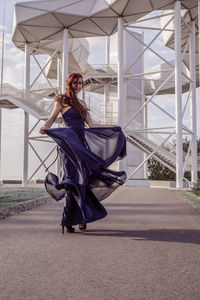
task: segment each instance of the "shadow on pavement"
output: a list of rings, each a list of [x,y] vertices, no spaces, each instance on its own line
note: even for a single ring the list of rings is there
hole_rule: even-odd
[[[105,207],[111,207],[115,208],[120,207],[169,207],[169,204],[167,203],[109,203],[103,202],[103,205],[105,205]]]
[[[132,237],[134,241],[135,240],[139,240],[156,241],[161,241],[170,242],[183,243],[200,244],[200,230],[191,230],[171,229],[173,230],[167,229],[154,229],[150,230],[146,230],[142,231],[137,230],[106,230],[100,231],[102,230],[96,231],[98,230],[88,230],[84,232],[85,235],[90,236],[102,236],[123,237]]]

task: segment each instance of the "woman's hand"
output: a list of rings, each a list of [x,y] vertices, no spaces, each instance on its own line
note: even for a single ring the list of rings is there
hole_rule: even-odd
[[[44,126],[42,127],[41,127],[39,132],[41,133],[39,134],[45,134],[46,132],[44,131],[48,128],[46,128]]]

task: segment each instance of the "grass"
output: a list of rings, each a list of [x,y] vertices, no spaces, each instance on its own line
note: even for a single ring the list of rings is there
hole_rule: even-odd
[[[177,192],[180,193],[183,198],[194,208],[198,211],[200,212],[200,195],[197,194],[193,192],[189,191],[181,191]]]
[[[0,190],[0,210],[2,210],[13,206],[21,203],[31,201],[31,200],[35,200],[41,198],[49,198],[49,197],[45,189],[43,188],[34,188],[26,187],[28,188],[18,187],[11,187],[7,188],[1,187]]]

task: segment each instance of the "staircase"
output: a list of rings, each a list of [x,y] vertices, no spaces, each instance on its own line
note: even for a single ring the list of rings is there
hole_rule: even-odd
[[[142,151],[148,155],[154,152],[152,156],[153,158],[162,164],[170,169],[171,171],[176,172],[176,157],[174,154],[167,150],[162,146],[158,149],[155,151],[156,148],[158,148],[158,145],[146,137],[139,133],[137,133],[133,131],[125,131],[126,138],[128,142]],[[190,170],[190,166],[188,165],[187,164],[185,171],[189,171]]]

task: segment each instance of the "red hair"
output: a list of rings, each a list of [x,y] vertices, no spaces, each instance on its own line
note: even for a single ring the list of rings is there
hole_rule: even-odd
[[[78,111],[81,116],[84,117],[86,112],[89,110],[84,106],[81,104],[73,90],[72,86],[72,82],[76,79],[78,80],[81,78],[83,85],[83,78],[81,74],[73,72],[74,73],[69,74],[69,75],[66,80],[66,87],[65,94],[60,94],[56,95],[55,100],[57,102],[61,103],[61,105],[67,104],[68,105]]]

